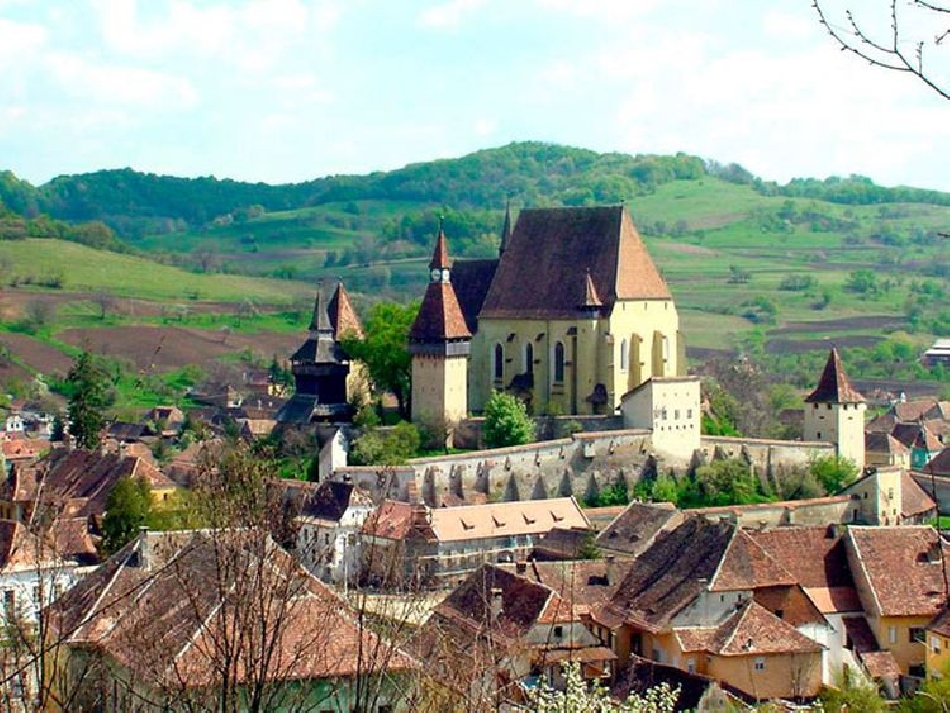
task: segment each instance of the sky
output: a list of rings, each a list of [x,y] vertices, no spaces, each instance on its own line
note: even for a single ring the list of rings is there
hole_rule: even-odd
[[[808,0],[211,0],[0,0],[0,166],[38,185],[57,175],[128,166],[152,173],[285,183],[334,174],[383,170],[525,140],[555,142],[602,151],[637,153],[688,153],[723,162],[737,162],[767,180],[861,174],[880,182],[950,190],[950,105],[910,76],[882,71],[838,50],[819,24]],[[885,0],[852,0],[867,28],[878,31],[887,18]],[[843,22],[838,0],[827,0],[834,23]],[[948,68],[947,60],[934,54],[934,72]],[[934,28],[909,27],[931,37]]]

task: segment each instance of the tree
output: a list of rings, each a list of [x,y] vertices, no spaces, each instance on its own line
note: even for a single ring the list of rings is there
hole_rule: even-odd
[[[365,325],[365,337],[361,339],[352,333],[341,335],[341,345],[350,358],[358,360],[365,364],[375,389],[392,392],[397,399],[402,417],[408,420],[410,413],[410,389],[411,359],[408,349],[408,332],[418,312],[418,304],[404,305],[388,302],[380,302],[373,307]]]
[[[534,424],[528,416],[524,402],[512,395],[501,392],[495,392],[489,399],[485,405],[484,440],[487,447],[495,448],[520,445],[530,442],[534,437]]]
[[[847,9],[842,23],[829,17],[822,0],[812,0],[819,21],[842,50],[851,53],[877,67],[914,76],[941,97],[950,100],[950,82],[936,77],[930,70],[929,55],[925,57],[927,50],[945,47],[950,34],[950,5],[932,0],[910,0],[900,3],[896,0],[888,0],[888,33],[883,37],[866,30],[870,23],[858,19],[851,10]],[[915,29],[929,26],[936,25],[929,31],[930,35],[924,39],[906,35],[904,31],[909,26]],[[921,29],[919,35],[924,35],[925,31]]]
[[[537,713],[560,713],[566,711],[573,713],[673,713],[676,709],[676,702],[679,695],[679,688],[673,689],[665,682],[648,690],[642,695],[632,692],[623,702],[612,699],[609,692],[596,678],[590,687],[581,676],[580,663],[570,663],[562,665],[566,685],[564,690],[556,690],[543,681],[539,687],[526,689],[528,703],[527,710]]]
[[[388,434],[384,435],[374,428],[368,430],[359,438],[353,442],[350,452],[350,462],[354,465],[368,466],[373,465],[395,466],[404,464],[408,459],[417,456],[421,445],[421,435],[418,428],[409,422],[400,422]]]
[[[836,680],[834,687],[827,687],[823,689],[820,699],[824,710],[829,712],[846,711],[860,711],[864,713],[880,713],[886,710],[887,706],[875,686],[860,679],[856,680],[853,674],[849,675],[846,666],[840,680]]]
[[[828,494],[835,494],[855,480],[858,474],[858,469],[853,460],[835,455],[815,458],[809,465],[809,470],[822,486]]]
[[[96,448],[99,444],[100,433],[104,424],[103,410],[106,397],[106,374],[88,351],[83,351],[77,358],[65,380],[70,392],[68,402],[68,414],[70,422],[70,433],[75,437],[79,447],[89,449]]]
[[[147,523],[151,508],[151,496],[148,482],[142,478],[124,477],[118,480],[107,499],[105,515],[102,522],[103,537],[101,546],[104,553],[110,555],[119,550],[138,535],[139,529]]]

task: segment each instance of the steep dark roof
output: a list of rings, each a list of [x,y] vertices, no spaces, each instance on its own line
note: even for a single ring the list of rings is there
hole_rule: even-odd
[[[900,423],[894,426],[892,436],[908,448],[925,450],[931,452],[936,452],[942,450],[943,446],[933,433],[926,426],[913,423]]]
[[[629,215],[623,206],[601,207],[522,209],[500,261],[480,317],[535,319],[577,317],[579,306],[587,303],[585,271],[589,267],[596,292],[608,313],[617,299],[672,299],[668,287],[652,261]]]
[[[804,400],[808,403],[855,403],[864,402],[865,398],[852,386],[844,370],[837,348],[833,347],[830,352],[824,369],[816,389]]]
[[[510,200],[506,200],[506,206],[504,222],[500,237],[500,241],[499,254],[505,253],[511,234],[511,223]]]
[[[649,546],[663,529],[679,523],[682,517],[681,513],[670,503],[649,504],[633,502],[596,537],[598,546],[605,549],[632,555],[637,555]]]
[[[923,467],[922,471],[929,474],[942,475],[950,475],[950,448],[944,448]]]
[[[364,494],[351,483],[332,481],[325,481],[304,502],[299,515],[338,522],[343,516],[352,501],[365,502]]]
[[[548,601],[554,593],[552,589],[492,565],[484,565],[473,573],[444,600],[436,609],[439,614],[448,615],[457,620],[461,619],[476,629],[488,626],[491,619],[491,604],[494,591],[500,595],[501,605],[497,623],[506,629],[513,628],[523,633],[540,618]]]
[[[694,517],[687,520],[673,531],[660,537],[634,562],[609,605],[624,618],[649,629],[660,629],[710,585],[736,530],[734,525],[727,523],[711,523],[700,517]]]
[[[449,340],[470,338],[472,334],[468,328],[451,281],[445,282],[439,280],[430,281],[418,313],[410,329],[409,336],[410,341],[416,343],[437,343]],[[445,236],[440,224],[436,245],[429,265],[431,269],[448,269],[450,264]]]
[[[907,454],[908,450],[903,444],[892,436],[890,432],[870,431],[865,432],[865,450],[869,453],[881,453],[891,455]]]
[[[352,333],[361,339],[364,335],[361,323],[351,303],[342,281],[339,281],[328,305],[328,315],[333,331],[334,338],[338,340],[345,333]]]
[[[477,318],[481,310],[498,266],[498,259],[480,259],[476,260],[459,260],[454,263],[451,272],[451,283],[454,289],[467,326],[470,332],[474,334],[477,329]]]
[[[448,256],[447,242],[440,218],[440,225],[434,252],[429,264],[429,269],[449,269],[451,264]]]
[[[345,361],[345,357],[334,336],[334,329],[331,324],[324,297],[324,286],[322,278],[318,285],[313,313],[309,329],[309,337],[304,343],[291,357],[292,362],[325,364],[330,363],[341,363]]]

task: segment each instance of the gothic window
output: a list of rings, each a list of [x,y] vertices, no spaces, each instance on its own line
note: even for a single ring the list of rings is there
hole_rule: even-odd
[[[625,338],[621,340],[620,347],[620,367],[621,371],[625,371],[628,369],[629,351],[629,347],[628,340]]]
[[[502,344],[496,344],[494,348],[493,375],[495,380],[503,380],[504,360],[504,356]]]
[[[564,371],[565,361],[564,346],[562,342],[556,342],[554,350],[554,383],[562,383],[564,380]]]
[[[529,342],[524,345],[524,373],[533,373],[534,356],[533,355],[533,345]]]

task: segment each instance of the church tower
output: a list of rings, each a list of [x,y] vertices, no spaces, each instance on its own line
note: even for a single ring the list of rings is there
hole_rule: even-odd
[[[413,422],[433,426],[448,426],[467,416],[467,362],[469,357],[471,336],[450,279],[450,265],[446,240],[441,220],[433,258],[429,263],[430,280],[418,314],[409,332],[409,349],[411,356],[411,412]]]
[[[804,425],[804,440],[827,441],[835,444],[839,455],[855,462],[861,472],[865,465],[865,421],[866,399],[853,388],[844,371],[838,351],[832,347],[817,387],[805,400]]]

